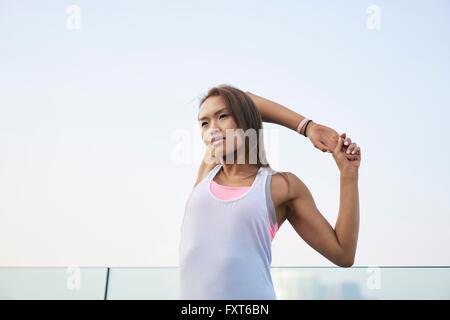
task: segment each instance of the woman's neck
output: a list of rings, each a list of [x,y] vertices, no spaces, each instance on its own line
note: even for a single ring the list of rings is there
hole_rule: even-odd
[[[255,176],[259,169],[259,166],[255,164],[228,164],[224,163],[223,165],[222,163],[222,173],[225,180],[244,179],[242,180],[247,179]]]

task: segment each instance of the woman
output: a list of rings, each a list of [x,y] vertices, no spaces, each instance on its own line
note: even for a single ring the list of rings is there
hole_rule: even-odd
[[[336,265],[343,267],[353,266],[357,243],[359,223],[358,172],[361,158],[360,147],[343,134],[339,135],[332,129],[315,123],[276,103],[230,86],[222,85],[211,89],[201,101],[198,116],[203,141],[207,148],[198,172],[197,180],[187,202],[181,227],[180,260],[181,299],[276,299],[270,272],[271,256],[271,241],[281,225],[288,220],[299,235],[313,248]],[[319,211],[308,188],[294,173],[274,171],[266,161],[262,136],[262,120],[283,125],[308,137],[316,148],[332,153],[340,173],[340,198],[339,215],[334,229]]]

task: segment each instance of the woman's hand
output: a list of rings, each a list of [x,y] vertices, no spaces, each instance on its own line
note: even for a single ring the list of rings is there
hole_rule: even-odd
[[[336,146],[338,141],[338,133],[333,129],[323,125],[312,122],[307,127],[306,135],[311,141],[314,147],[315,147],[323,152],[327,152],[332,153]]]
[[[338,142],[339,134],[333,129],[323,125],[311,122],[308,127],[306,133],[311,142],[315,147],[323,152],[333,153],[333,151],[336,147]],[[351,152],[355,150],[355,145],[352,145],[352,142],[350,138],[344,136],[344,141],[343,146],[346,150],[347,159],[351,160],[355,159]]]
[[[344,141],[346,138],[346,134],[342,133],[338,138],[337,144],[333,152],[333,156],[340,171],[341,175],[350,176],[357,176],[360,164],[361,158],[361,150],[359,146],[354,142],[350,144],[348,148],[344,148]]]

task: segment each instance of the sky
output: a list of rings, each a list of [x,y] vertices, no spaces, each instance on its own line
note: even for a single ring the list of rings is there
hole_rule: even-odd
[[[450,265],[449,143],[450,97],[450,4],[446,1],[346,1],[341,3],[322,1],[126,1],[41,1],[37,2],[0,0],[0,266],[178,266],[179,233],[185,204],[195,180],[203,149],[196,117],[199,97],[214,85],[229,84],[275,101],[319,123],[346,134],[361,147],[362,158],[359,177],[361,223],[355,266]],[[264,127],[269,162],[275,170],[293,172],[308,186],[321,212],[334,227],[339,207],[339,172],[331,154],[325,154],[314,148],[310,141],[286,128],[266,123]],[[304,242],[287,221],[277,233],[272,246],[272,266],[328,266],[333,265]]]

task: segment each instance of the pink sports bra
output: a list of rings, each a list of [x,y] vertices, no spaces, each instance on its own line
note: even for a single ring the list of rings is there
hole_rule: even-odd
[[[211,182],[211,190],[214,195],[219,198],[223,200],[230,200],[238,197],[245,193],[250,187],[248,186],[226,186],[219,184],[213,180]]]
[[[219,184],[213,180],[211,180],[210,189],[213,194],[218,198],[224,200],[231,200],[239,197],[244,194],[247,190],[251,188],[250,186],[226,186]],[[272,241],[275,235],[278,230],[278,224],[276,223],[273,229],[270,226],[270,232]]]

